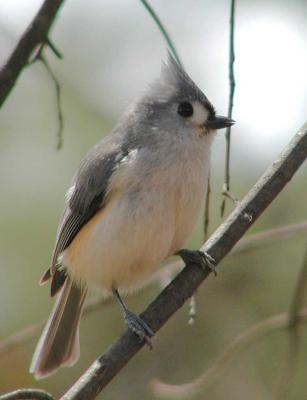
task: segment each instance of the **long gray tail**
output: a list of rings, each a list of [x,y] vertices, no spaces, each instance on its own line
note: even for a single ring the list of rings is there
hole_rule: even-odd
[[[38,380],[54,373],[61,365],[70,366],[74,364],[79,359],[79,324],[82,308],[87,291],[87,287],[81,287],[72,282],[71,278],[67,277],[63,287],[59,294],[36,348],[33,356],[30,368],[30,372],[34,374]]]

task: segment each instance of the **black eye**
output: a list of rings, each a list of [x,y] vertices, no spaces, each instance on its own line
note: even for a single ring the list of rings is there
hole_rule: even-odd
[[[191,117],[193,114],[193,106],[188,102],[183,102],[179,104],[177,111],[180,116],[185,117]]]

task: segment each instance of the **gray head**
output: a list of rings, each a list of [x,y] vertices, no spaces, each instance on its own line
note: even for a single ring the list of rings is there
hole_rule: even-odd
[[[153,82],[144,98],[139,103],[139,109],[146,118],[150,125],[164,128],[171,132],[177,132],[188,129],[198,129],[198,133],[208,134],[218,129],[224,128],[232,125],[234,121],[225,117],[216,115],[215,109],[208,99],[192,80],[184,70],[169,53],[167,63],[163,63],[160,77]]]

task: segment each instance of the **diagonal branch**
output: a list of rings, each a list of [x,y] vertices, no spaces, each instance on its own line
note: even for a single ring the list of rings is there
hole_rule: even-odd
[[[44,43],[49,43],[47,36],[53,22],[60,7],[64,0],[45,0],[41,7],[26,30],[6,63],[0,71],[0,107],[2,106],[15,84],[21,72],[28,64],[31,55],[38,46]]]
[[[287,184],[307,157],[307,123],[302,128],[294,137],[277,159],[267,170],[226,220],[202,247],[203,251],[209,252],[211,256],[215,258],[217,264],[223,259],[242,236]],[[60,400],[94,399],[101,391],[144,345],[131,331],[126,330],[120,338],[108,348],[106,352],[99,357]],[[156,333],[167,321],[184,303],[210,274],[209,270],[204,271],[196,265],[192,264],[185,268],[179,274],[160,294],[141,315]]]

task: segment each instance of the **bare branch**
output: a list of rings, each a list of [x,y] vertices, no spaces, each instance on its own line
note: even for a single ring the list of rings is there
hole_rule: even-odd
[[[48,393],[44,391],[36,389],[19,389],[17,390],[0,396],[0,400],[50,400],[54,400],[54,398]]]
[[[0,107],[1,107],[14,86],[21,72],[28,64],[31,55],[38,46],[46,42],[49,31],[59,9],[64,0],[45,0],[38,12],[26,30],[6,63],[0,71]]]
[[[299,131],[277,159],[268,169],[226,220],[200,249],[207,252],[215,259],[217,264],[225,257],[236,243],[269,205],[290,180],[296,171],[306,159],[307,153],[307,124]],[[72,387],[63,396],[61,400],[94,399],[102,390],[144,345],[130,330],[126,330],[120,338],[103,354],[98,358]],[[186,301],[209,275],[210,271],[201,269],[198,265],[190,264],[180,272],[178,276],[169,284],[141,315],[145,321],[156,333],[167,321]],[[252,216],[252,219],[244,217],[246,214]]]
[[[191,382],[179,385],[173,385],[167,384],[157,379],[153,380],[150,384],[151,388],[155,395],[165,398],[172,398],[179,399],[190,398],[195,395],[201,393],[216,381],[217,378],[220,378],[223,371],[236,356],[261,337],[266,336],[267,334],[287,329],[291,317],[289,313],[282,313],[269,318],[256,324],[241,334],[226,348],[218,359],[200,376]],[[298,314],[298,324],[303,324],[307,323],[307,308],[302,310]]]

